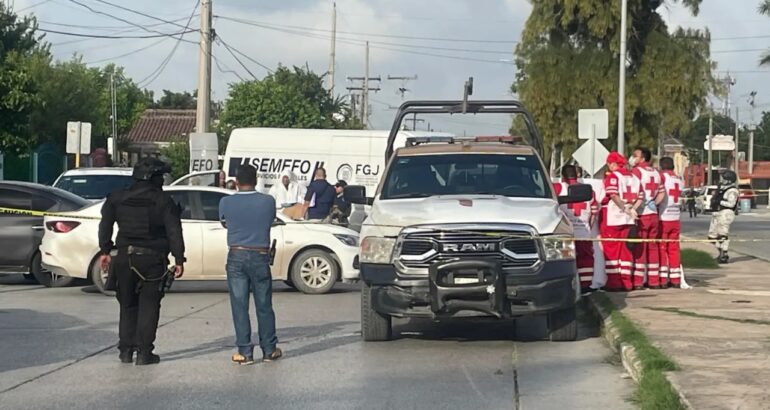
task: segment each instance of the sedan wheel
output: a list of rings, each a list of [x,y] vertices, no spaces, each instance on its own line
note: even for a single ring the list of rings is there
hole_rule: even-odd
[[[306,294],[320,294],[327,293],[334,285],[337,281],[339,276],[339,270],[336,263],[331,255],[327,252],[319,250],[310,250],[302,253],[297,257],[292,265],[291,276],[291,280],[297,289]]]
[[[96,288],[103,294],[107,296],[114,296],[116,292],[112,291],[108,291],[104,289],[104,285],[107,279],[107,272],[104,272],[101,268],[97,257],[92,264],[90,273],[91,279]]]
[[[30,269],[33,276],[39,283],[47,287],[65,287],[71,285],[74,281],[75,278],[67,276],[62,276],[54,274],[53,273],[43,269],[41,262],[41,257],[40,253],[36,253],[32,259]]]

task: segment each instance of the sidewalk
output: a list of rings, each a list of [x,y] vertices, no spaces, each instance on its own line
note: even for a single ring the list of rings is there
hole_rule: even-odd
[[[770,282],[770,263],[734,254],[731,263],[715,271],[686,271],[687,281],[694,288],[690,290],[653,290],[629,293],[610,293],[606,294],[623,314],[632,320],[647,334],[654,344],[675,361],[681,369],[668,375],[670,379],[693,409],[770,409]],[[684,246],[716,254],[715,250],[707,244],[688,244]]]

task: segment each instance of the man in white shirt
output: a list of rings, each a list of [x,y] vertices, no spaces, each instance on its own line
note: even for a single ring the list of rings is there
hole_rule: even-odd
[[[293,174],[289,169],[282,172],[280,182],[272,186],[269,191],[269,195],[274,198],[278,209],[290,207],[298,203],[302,202],[304,195],[304,189],[300,184],[296,182]]]

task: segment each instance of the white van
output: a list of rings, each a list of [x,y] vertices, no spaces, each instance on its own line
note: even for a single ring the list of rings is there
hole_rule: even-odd
[[[368,192],[375,192],[385,167],[383,156],[387,143],[389,131],[385,130],[288,129],[284,128],[241,128],[232,131],[226,150],[223,166],[229,180],[234,178],[237,167],[242,164],[250,164],[257,168],[259,190],[266,193],[272,185],[278,183],[282,171],[291,170],[297,178],[297,182],[306,185],[311,182],[315,171],[322,167],[327,170],[327,180],[333,184],[338,180],[345,180],[348,184],[366,186]],[[398,136],[394,145],[400,147],[404,146],[408,137],[433,136],[449,135],[445,133],[435,133],[402,131]]]

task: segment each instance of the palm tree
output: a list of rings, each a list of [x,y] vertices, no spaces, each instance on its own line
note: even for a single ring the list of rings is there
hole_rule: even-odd
[[[770,17],[770,0],[762,0],[762,1],[758,9],[759,13]],[[770,66],[770,51],[767,51],[762,57],[760,61],[760,66]]]

